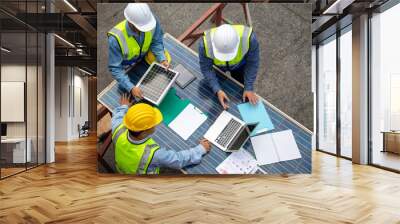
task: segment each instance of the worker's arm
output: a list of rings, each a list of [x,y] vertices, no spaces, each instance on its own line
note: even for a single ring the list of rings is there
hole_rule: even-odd
[[[111,118],[112,133],[114,133],[114,132],[122,122],[125,115],[128,109],[128,105],[122,105],[118,107],[113,111],[112,120]]]
[[[150,166],[155,167],[166,167],[174,169],[180,169],[186,166],[200,163],[203,155],[207,153],[206,149],[200,144],[193,148],[186,150],[180,151],[168,150],[164,148],[158,149],[154,154],[153,159]]]
[[[164,52],[163,37],[164,33],[159,22],[157,18],[156,19],[156,26],[155,30],[153,34],[152,42],[150,46],[150,50],[152,51],[156,58],[158,62],[162,62],[162,61],[166,60],[166,58]]]
[[[254,83],[256,79],[259,66],[259,44],[256,38],[256,36],[254,32],[253,32],[250,37],[250,44],[248,53],[246,55],[246,62],[244,70],[244,90],[247,91],[253,91],[254,89]]]
[[[199,56],[200,68],[202,73],[205,77],[210,87],[215,95],[221,88],[218,81],[218,80],[216,76],[216,73],[213,67],[213,60],[207,57],[206,57],[203,40],[202,42],[201,40],[199,43]]]
[[[123,66],[122,65],[123,58],[121,54],[120,46],[119,46],[118,42],[114,36],[109,36],[108,38],[109,50],[109,62],[108,66],[111,73],[113,77],[126,92],[131,92],[131,90],[134,86],[132,82],[129,79],[128,75],[125,74],[125,71]]]

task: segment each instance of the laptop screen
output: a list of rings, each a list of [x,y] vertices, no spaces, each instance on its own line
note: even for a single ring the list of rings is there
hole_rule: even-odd
[[[244,125],[239,132],[234,140],[228,148],[229,150],[236,151],[240,149],[243,144],[249,136],[249,131],[248,133],[247,127],[246,129]]]
[[[236,137],[232,142],[228,148],[228,150],[235,151],[239,150],[248,138],[250,134],[254,129],[256,126],[256,124],[248,124],[250,125],[243,126],[239,132],[238,133]]]

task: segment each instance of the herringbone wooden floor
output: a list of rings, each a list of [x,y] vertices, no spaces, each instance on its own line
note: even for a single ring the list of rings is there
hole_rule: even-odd
[[[400,223],[400,175],[371,167],[354,165],[348,161],[317,152],[313,153],[313,175],[284,176],[222,177],[134,177],[111,175],[99,175],[96,171],[96,149],[95,138],[87,138],[81,141],[57,145],[57,163],[40,167],[10,178],[0,181],[0,223],[172,223],[380,223]]]

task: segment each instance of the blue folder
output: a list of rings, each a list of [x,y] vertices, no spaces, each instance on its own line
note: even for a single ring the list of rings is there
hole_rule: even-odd
[[[266,110],[263,104],[259,101],[256,105],[253,105],[249,103],[245,103],[237,105],[239,111],[243,120],[246,124],[255,123],[259,123],[253,131],[252,130],[251,136],[254,136],[271,130],[275,128],[271,120],[269,115]]]

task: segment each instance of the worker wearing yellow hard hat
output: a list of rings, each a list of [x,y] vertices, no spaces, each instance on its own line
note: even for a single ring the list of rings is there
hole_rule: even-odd
[[[124,10],[124,15],[125,19],[116,25],[107,33],[108,37],[109,51],[109,69],[114,79],[118,81],[119,86],[123,91],[132,93],[134,97],[142,98],[142,93],[139,87],[134,85],[139,78],[144,74],[150,64],[156,61],[167,68],[170,66],[171,58],[168,52],[164,49],[163,40],[163,31],[156,17],[155,17],[146,3],[129,3]]]
[[[163,118],[161,113],[157,108],[145,103],[137,103],[130,107],[130,101],[125,93],[121,98],[120,103],[121,105],[115,109],[112,119],[112,139],[114,144],[116,168],[119,173],[126,174],[159,174],[160,168],[165,167],[175,169],[180,169],[186,166],[200,163],[202,156],[211,150],[211,144],[203,138],[196,147],[181,151],[169,150],[157,144],[151,136],[156,131],[156,127],[162,122]]]

